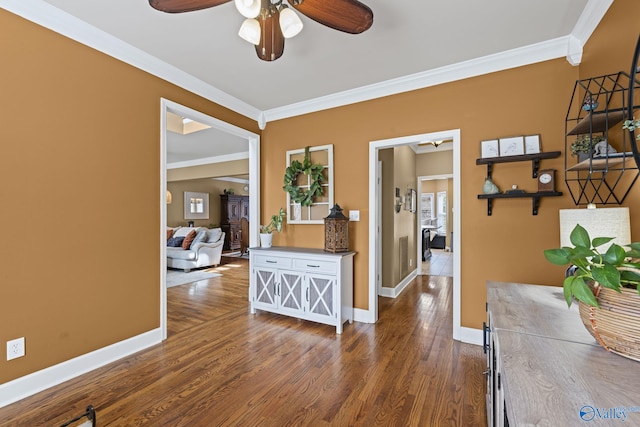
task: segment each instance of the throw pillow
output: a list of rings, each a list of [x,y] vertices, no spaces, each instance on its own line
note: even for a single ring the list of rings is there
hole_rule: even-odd
[[[172,247],[181,247],[185,238],[183,237],[170,237],[167,242],[167,246]]]
[[[196,236],[196,230],[192,230],[184,239],[182,245],[183,250],[188,250]]]
[[[185,237],[192,231],[197,229],[193,227],[180,227],[174,231],[174,237]]]
[[[168,228],[167,231],[167,240],[168,240],[173,236],[174,230],[170,228]]]
[[[197,243],[203,242],[206,241],[207,233],[207,229],[205,228],[198,228],[197,231],[195,238],[191,244],[191,246],[193,246]]]

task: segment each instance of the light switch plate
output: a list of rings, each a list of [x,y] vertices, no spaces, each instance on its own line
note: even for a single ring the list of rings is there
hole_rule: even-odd
[[[349,220],[352,221],[359,221],[360,215],[360,214],[359,210],[350,210],[349,213]]]

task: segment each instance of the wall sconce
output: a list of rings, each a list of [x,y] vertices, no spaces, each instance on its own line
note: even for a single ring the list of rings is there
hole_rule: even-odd
[[[172,202],[172,195],[170,191],[168,189],[166,192],[166,204],[171,204]]]
[[[395,187],[395,212],[398,213],[399,213],[402,207],[403,201],[403,199],[400,192],[400,188]]]

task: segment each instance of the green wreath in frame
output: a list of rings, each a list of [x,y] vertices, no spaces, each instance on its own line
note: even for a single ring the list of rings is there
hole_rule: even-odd
[[[304,206],[310,206],[316,196],[320,196],[323,192],[322,183],[324,179],[323,171],[324,167],[318,164],[312,164],[310,160],[309,148],[308,145],[305,149],[304,159],[302,163],[297,160],[293,160],[290,165],[285,170],[283,190],[289,194],[291,200]],[[298,185],[297,181],[300,174],[308,175],[310,178],[310,185],[306,191]]]

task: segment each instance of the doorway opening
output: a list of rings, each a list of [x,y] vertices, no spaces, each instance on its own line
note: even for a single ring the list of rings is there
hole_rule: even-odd
[[[417,219],[419,223],[417,241],[418,275],[447,276],[453,277],[453,224],[454,220],[453,209],[453,174],[419,176],[417,181],[418,195],[418,215]]]
[[[163,98],[161,100],[160,121],[161,125],[160,140],[160,226],[159,234],[160,238],[160,326],[163,340],[167,339],[167,306],[166,273],[167,269],[166,248],[167,206],[167,175],[168,123],[167,116],[171,114],[191,119],[216,131],[220,136],[227,135],[232,137],[239,138],[248,144],[249,174],[249,216],[256,219],[260,217],[259,207],[260,169],[259,163],[260,153],[260,139],[259,135],[187,107]],[[258,246],[259,221],[251,221],[249,229],[249,246]]]
[[[378,318],[378,291],[381,281],[381,270],[382,234],[381,211],[379,196],[381,177],[381,169],[379,163],[379,151],[388,148],[417,144],[425,141],[444,140],[452,139],[453,149],[453,199],[452,204],[455,210],[453,217],[453,246],[457,249],[453,253],[453,338],[461,341],[460,304],[460,233],[461,213],[459,208],[460,204],[460,129],[455,129],[437,132],[400,137],[370,142],[369,153],[369,211],[373,213],[369,220],[369,261],[368,310],[359,310],[356,319],[374,324]],[[420,221],[416,221],[417,227],[420,227]],[[418,228],[414,232],[418,235]],[[418,180],[417,186],[421,185]],[[418,263],[417,269],[421,268]]]

